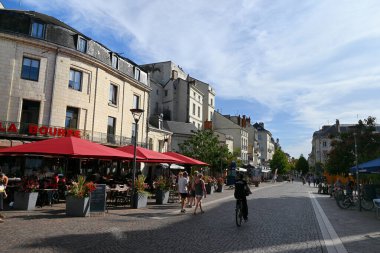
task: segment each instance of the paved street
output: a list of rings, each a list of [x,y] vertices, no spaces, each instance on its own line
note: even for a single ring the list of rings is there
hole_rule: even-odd
[[[254,188],[254,193],[249,198],[249,221],[239,228],[235,226],[233,190],[226,190],[222,193],[215,193],[205,198],[205,213],[194,216],[190,208],[186,214],[180,214],[178,203],[159,206],[150,204],[148,208],[135,210],[129,209],[112,209],[103,216],[84,218],[65,217],[64,204],[28,212],[24,211],[5,211],[6,223],[0,224],[2,241],[1,252],[330,252],[380,252],[380,221],[374,212],[360,212],[356,210],[340,210],[334,200],[325,195],[317,195],[314,188],[296,182],[293,184],[289,183],[263,184],[258,188]]]

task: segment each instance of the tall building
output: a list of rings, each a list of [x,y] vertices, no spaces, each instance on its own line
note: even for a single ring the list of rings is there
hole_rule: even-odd
[[[146,110],[139,122],[139,142],[146,143],[149,95],[151,89],[148,84],[148,75],[138,65],[64,23],[50,16],[31,11],[23,11],[0,9],[0,72],[2,77],[0,81],[0,98],[2,102],[0,109],[0,146],[10,146],[17,142],[33,141],[39,139],[69,135],[73,135],[109,145],[125,145],[130,143],[136,128],[130,109],[137,108]]]
[[[175,121],[194,124],[197,129],[203,129],[204,123],[211,120],[215,106],[215,90],[208,84],[192,77],[183,70],[182,68],[170,61],[162,62],[146,64],[140,66],[149,73],[152,90],[150,101],[150,116],[152,117],[162,114],[164,121]]]

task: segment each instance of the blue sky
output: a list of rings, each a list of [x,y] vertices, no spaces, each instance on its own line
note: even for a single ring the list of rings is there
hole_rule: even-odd
[[[117,52],[139,64],[172,60],[193,77],[211,84],[217,92],[216,106],[222,114],[251,116],[251,122],[264,122],[266,127],[280,143],[284,151],[297,158],[302,154],[307,158],[311,150],[312,134],[323,125],[333,124],[337,118],[341,123],[352,124],[369,116],[380,118],[380,108],[378,104],[380,91],[380,0],[342,0],[338,1],[324,0],[190,0],[88,0],[84,1],[72,0],[16,0],[1,1],[8,8],[38,11],[55,17]]]

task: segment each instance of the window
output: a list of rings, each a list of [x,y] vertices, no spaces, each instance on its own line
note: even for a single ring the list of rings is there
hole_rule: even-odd
[[[168,96],[168,90],[165,90],[165,97]]]
[[[156,93],[156,95],[159,95],[159,90],[157,88]]]
[[[323,141],[323,147],[326,147],[327,146],[327,142],[325,141]]]
[[[116,122],[116,118],[108,116],[107,133],[107,142],[110,143],[115,143],[115,132]]]
[[[70,69],[70,73],[69,88],[79,91],[81,91],[82,77],[82,72],[72,69]]]
[[[116,69],[118,69],[118,57],[114,54],[112,54],[111,57],[112,67]]]
[[[210,119],[208,120],[212,121],[212,118],[213,114],[214,113],[210,112]]]
[[[198,105],[198,117],[200,117],[200,107]]]
[[[195,111],[196,109],[195,108],[195,104],[193,104],[193,107],[192,114],[195,115]]]
[[[194,99],[196,96],[194,91],[193,94]]]
[[[33,21],[32,23],[31,32],[31,36],[36,38],[40,38],[42,39],[44,38],[45,24],[41,23],[42,22]]]
[[[66,114],[65,127],[68,128],[72,128],[77,129],[78,125],[78,108],[71,107],[67,107]]]
[[[109,97],[109,104],[116,105],[117,105],[117,99],[118,87],[116,85],[110,84]]]
[[[199,122],[198,125],[198,129],[202,128],[201,127]]]
[[[82,37],[78,36],[77,45],[77,50],[83,53],[86,53],[87,49],[87,40]]]
[[[21,77],[23,79],[35,81],[38,81],[39,73],[40,61],[38,60],[33,59],[25,57],[23,59],[23,63]]]
[[[135,78],[136,80],[140,80],[140,70],[137,68],[135,68]]]
[[[213,106],[213,99],[211,97],[210,105]]]
[[[198,95],[198,100],[201,101],[201,97],[202,96]]]
[[[136,123],[132,123],[132,132],[131,139],[132,137],[132,142],[133,144],[134,140],[136,132]]]
[[[133,106],[132,104],[133,109],[138,109],[140,108],[139,103],[140,97],[136,95],[133,95]]]

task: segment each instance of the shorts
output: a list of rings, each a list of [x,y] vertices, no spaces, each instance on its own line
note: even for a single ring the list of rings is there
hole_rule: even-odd
[[[187,193],[180,193],[181,197],[181,199],[186,199],[188,195]]]
[[[203,195],[195,195],[196,198],[202,199],[203,197]]]

